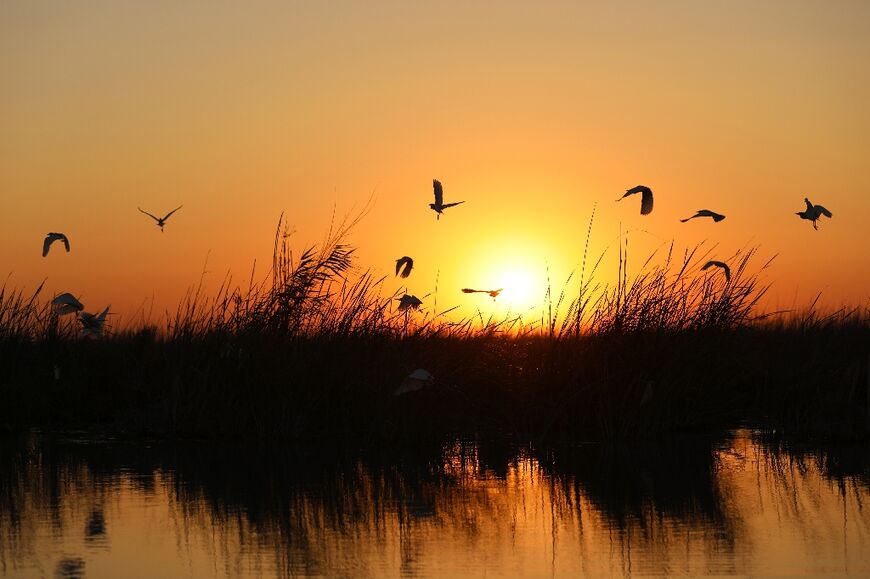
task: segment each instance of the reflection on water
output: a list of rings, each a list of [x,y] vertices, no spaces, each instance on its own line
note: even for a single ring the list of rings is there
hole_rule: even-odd
[[[721,440],[700,439],[656,445],[610,446],[588,445],[567,449],[537,451],[503,442],[459,442],[410,455],[251,449],[38,436],[0,442],[0,576],[19,577],[394,576],[551,576],[655,574],[870,574],[870,514],[862,508],[870,498],[870,458],[864,449],[785,448],[764,442],[746,430]]]

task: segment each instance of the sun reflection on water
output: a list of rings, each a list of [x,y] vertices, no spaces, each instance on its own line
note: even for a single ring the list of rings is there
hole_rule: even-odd
[[[128,443],[90,442],[73,444],[36,437],[0,448],[0,574],[11,577],[223,576],[242,577],[267,575],[442,576],[516,575],[591,576],[637,574],[793,574],[866,573],[870,567],[870,515],[861,506],[870,493],[866,453],[852,465],[840,455],[772,448],[745,430],[726,440],[625,447],[586,446],[539,451],[505,442],[455,442],[414,455],[347,457],[336,463],[326,454],[156,446],[150,449]]]

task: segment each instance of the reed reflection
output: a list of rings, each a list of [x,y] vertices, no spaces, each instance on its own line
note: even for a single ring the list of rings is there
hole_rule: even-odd
[[[787,447],[744,432],[730,438],[702,438],[659,444],[536,449],[506,441],[459,441],[403,452],[345,452],[333,449],[261,449],[30,436],[0,444],[0,566],[5,576],[111,576],[126,568],[152,575],[188,574],[229,576],[347,574],[370,576],[405,573],[434,576],[488,573],[565,575],[780,572],[804,561],[811,565],[805,541],[813,541],[814,556],[840,570],[866,569],[870,523],[860,504],[870,496],[867,453],[820,452]],[[780,534],[773,552],[760,549],[773,529]]]

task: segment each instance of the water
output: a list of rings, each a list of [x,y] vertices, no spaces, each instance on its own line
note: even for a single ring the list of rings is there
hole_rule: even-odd
[[[503,442],[459,442],[410,454],[237,448],[34,435],[0,442],[0,577],[54,577],[463,576],[748,575],[870,575],[870,476],[870,452],[861,448],[791,448],[765,443],[750,431],[739,431],[717,439],[693,439],[665,444],[610,447],[584,445],[570,449],[537,451]]]

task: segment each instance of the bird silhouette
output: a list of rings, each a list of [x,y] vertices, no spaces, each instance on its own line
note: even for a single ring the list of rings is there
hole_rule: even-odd
[[[161,218],[154,215],[137,207],[139,211],[147,215],[156,221],[157,226],[159,226],[162,233],[167,220],[168,220],[171,215],[183,207],[183,205],[171,211]]]
[[[710,260],[705,263],[701,270],[706,270],[711,267],[718,267],[722,269],[726,278],[726,282],[730,281],[731,273],[730,267],[725,263],[721,261],[714,260]]]
[[[48,255],[51,245],[56,241],[62,241],[64,245],[67,252],[71,251],[70,250],[70,244],[68,239],[66,235],[62,233],[53,232],[49,232],[46,236],[44,240],[43,245],[42,256],[45,257]]]
[[[56,314],[59,315],[63,315],[71,313],[76,313],[83,310],[83,304],[70,293],[63,293],[54,298],[51,303]]]
[[[407,311],[408,309],[412,309],[416,310],[422,305],[422,301],[414,295],[406,294],[397,299],[399,302],[399,311]]]
[[[428,371],[422,368],[418,368],[404,379],[399,386],[393,393],[396,396],[402,395],[411,392],[420,390],[425,386],[432,385],[435,381],[434,376]]]
[[[433,179],[434,197],[436,202],[429,204],[429,207],[437,213],[437,219],[440,220],[440,216],[444,209],[464,203],[465,201],[456,202],[447,204],[443,204],[443,190],[441,182],[436,179]]]
[[[718,222],[724,220],[726,215],[719,214],[713,211],[706,209],[701,209],[696,212],[693,216],[679,220],[684,223],[692,219],[702,217],[708,217],[712,218],[714,222]]]
[[[407,278],[410,274],[413,267],[414,263],[412,258],[408,256],[404,256],[396,260],[396,274],[402,278]]]
[[[627,190],[623,196],[615,201],[620,201],[629,196],[638,193],[642,193],[641,208],[640,215],[646,215],[652,212],[653,206],[653,192],[648,186],[639,185]]]
[[[820,205],[813,205],[807,197],[804,200],[806,204],[806,210],[801,212],[796,212],[796,214],[803,219],[812,221],[813,227],[816,231],[818,229],[817,222],[821,216],[832,217],[832,213],[824,207]]]
[[[98,337],[102,335],[106,319],[109,312],[109,305],[99,314],[94,314],[86,312],[82,312],[79,317],[79,320],[83,328],[83,335],[93,337]]]
[[[463,288],[461,291],[468,294],[473,293],[486,293],[495,300],[498,296],[503,290],[505,288],[500,288],[496,290],[480,290],[468,288]]]

